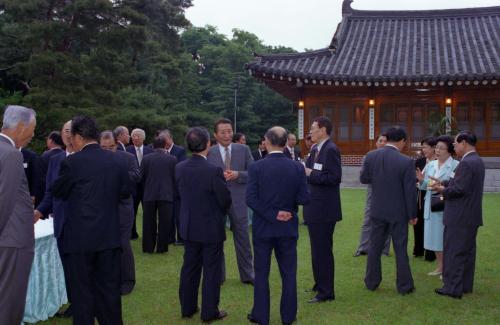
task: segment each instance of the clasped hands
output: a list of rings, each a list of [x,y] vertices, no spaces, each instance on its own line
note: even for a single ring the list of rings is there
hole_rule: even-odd
[[[441,181],[437,178],[430,176],[428,177],[434,182],[431,187],[431,190],[439,193],[443,192],[444,188],[445,188],[441,183]]]
[[[235,171],[228,169],[224,171],[224,176],[226,181],[230,181],[235,180],[239,177],[239,172],[237,171]]]
[[[291,212],[280,210],[277,215],[276,219],[279,221],[281,221],[285,222],[290,220],[294,216],[291,213]]]

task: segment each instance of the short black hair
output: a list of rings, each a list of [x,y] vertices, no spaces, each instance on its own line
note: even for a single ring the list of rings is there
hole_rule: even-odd
[[[63,143],[61,135],[59,131],[53,131],[51,132],[50,132],[47,138],[49,139],[57,145],[63,147],[64,147],[64,143]]]
[[[406,140],[407,138],[406,132],[402,128],[398,127],[391,127],[385,132],[386,136],[388,142],[398,142],[402,140]]]
[[[457,136],[456,141],[458,143],[463,142],[461,141],[466,141],[469,145],[476,146],[477,140],[477,138],[475,134],[470,131],[466,130],[462,131],[460,131]]]
[[[245,134],[241,133],[237,132],[239,133],[235,133],[233,136],[232,142],[235,143],[239,141],[244,135]]]
[[[315,122],[317,123],[319,128],[325,127],[326,131],[326,132],[330,137],[333,128],[332,123],[329,118],[328,118],[325,116],[319,116],[321,117],[317,117],[313,120],[313,124]]]
[[[266,132],[265,137],[271,144],[271,145],[279,147],[285,147],[288,139],[288,132],[280,127],[272,127]],[[283,130],[285,132],[280,132]]]
[[[165,136],[160,134],[154,138],[153,144],[153,148],[156,149],[164,149],[166,145],[166,138]]]
[[[218,127],[221,124],[230,124],[232,127],[232,121],[226,118],[221,118],[217,120],[214,125],[214,132],[217,133]]]
[[[448,153],[453,154],[455,153],[454,146],[453,147],[454,140],[451,136],[447,135],[442,135],[436,138],[436,145],[438,141],[439,142],[442,142],[446,144]]]
[[[261,136],[259,141],[258,144],[262,144],[263,141],[265,141],[265,137],[263,136]]]
[[[86,116],[77,116],[72,119],[71,128],[71,135],[80,135],[83,139],[88,140],[93,140],[98,141],[99,137],[99,133],[97,124],[93,118]]]
[[[210,136],[208,130],[202,127],[194,127],[189,129],[186,135],[186,142],[189,150],[193,153],[198,153],[203,151],[207,148],[207,144],[210,140]]]
[[[429,136],[421,140],[421,145],[427,144],[428,145],[431,147],[435,147],[437,143],[437,139],[433,136]]]

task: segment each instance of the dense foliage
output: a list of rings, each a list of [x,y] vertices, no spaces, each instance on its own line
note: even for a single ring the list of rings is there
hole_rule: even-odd
[[[291,52],[289,48],[275,48],[266,46],[253,34],[235,29],[231,39],[217,32],[216,28],[209,26],[201,28],[192,27],[183,13],[193,4],[190,0],[0,0],[0,105],[18,103],[35,108],[38,114],[38,123],[34,145],[38,149],[43,149],[43,139],[50,131],[61,128],[62,123],[77,114],[87,114],[96,118],[102,128],[111,128],[122,123],[130,128],[144,127],[150,139],[156,129],[171,128],[179,141],[188,126],[202,125],[210,128],[217,117],[234,118],[234,93],[237,84],[237,130],[246,133],[250,141],[255,141],[270,125],[279,124],[295,129],[295,118],[292,104],[251,78],[244,68],[244,64],[252,60],[252,52]]]

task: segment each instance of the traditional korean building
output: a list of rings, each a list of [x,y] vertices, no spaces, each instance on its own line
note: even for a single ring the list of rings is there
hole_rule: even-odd
[[[410,144],[407,148],[407,153],[412,154],[419,149],[421,139],[440,130],[444,132],[454,132],[465,129],[475,132],[478,137],[478,150],[483,157],[498,157],[491,161],[500,160],[500,6],[480,8],[414,11],[378,11],[356,10],[351,8],[351,0],[344,0],[342,7],[342,17],[329,47],[309,52],[273,55],[255,54],[255,60],[245,66],[250,74],[297,104],[300,140],[308,131],[313,118],[322,115],[328,116],[334,123],[333,139],[341,149],[344,164],[359,164],[363,155],[374,147],[376,135],[397,124],[407,131]]]

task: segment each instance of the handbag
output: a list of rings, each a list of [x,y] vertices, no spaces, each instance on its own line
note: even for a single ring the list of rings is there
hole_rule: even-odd
[[[443,196],[439,193],[433,193],[431,196],[431,212],[439,212],[444,211],[444,206],[445,204]]]

